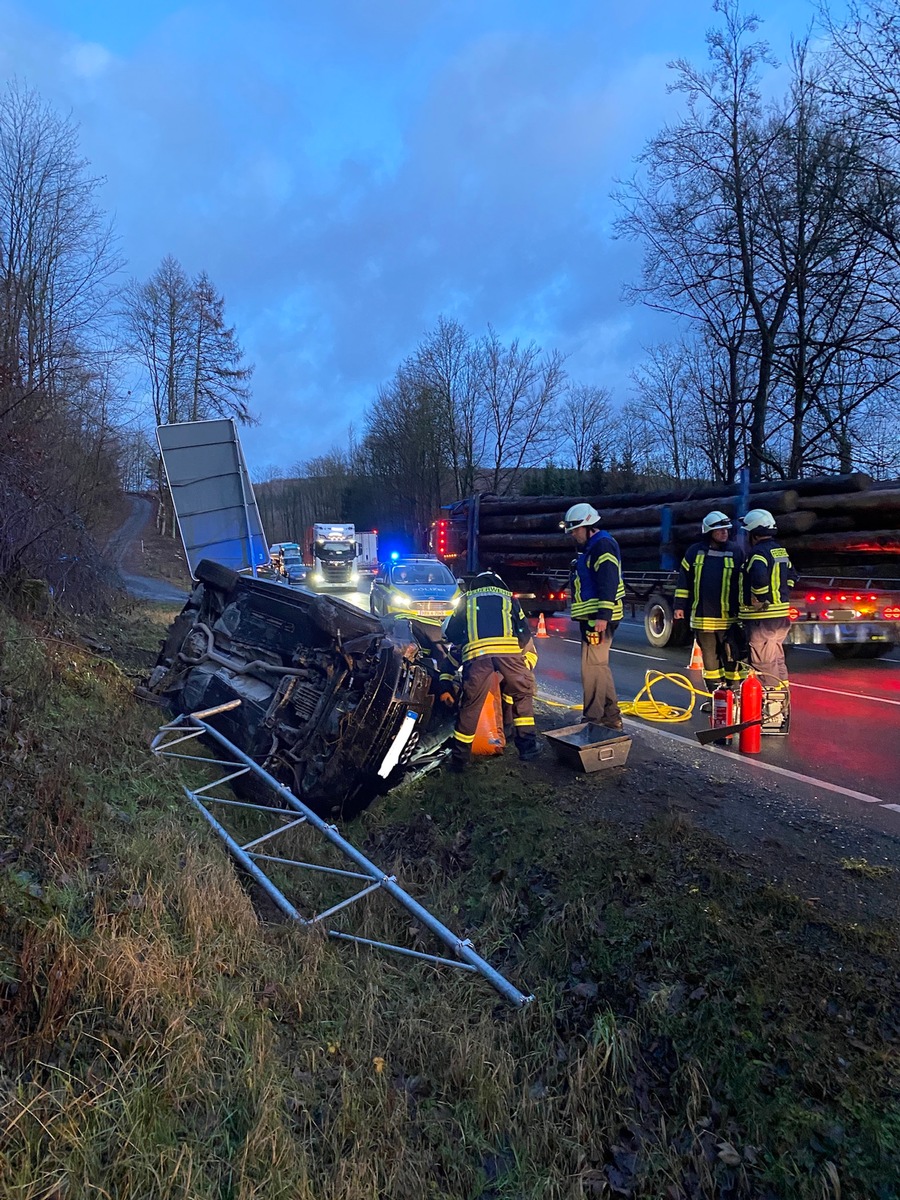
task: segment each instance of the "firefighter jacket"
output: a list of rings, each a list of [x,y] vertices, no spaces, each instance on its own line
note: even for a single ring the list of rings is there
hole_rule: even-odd
[[[460,649],[463,663],[488,655],[519,655],[531,636],[530,628],[518,602],[510,591],[494,587],[480,587],[468,591],[457,609],[448,619],[444,627],[444,638]]]
[[[571,615],[574,620],[585,621],[600,619],[608,621],[620,621],[623,614],[624,583],[622,579],[620,551],[617,542],[604,530],[597,530],[577,557],[574,564],[571,582]]]
[[[743,621],[789,616],[791,590],[796,584],[797,574],[792,565],[787,551],[769,537],[758,542],[751,551],[743,567],[740,616]]]
[[[737,617],[740,603],[740,571],[743,561],[743,554],[739,547],[729,542],[722,545],[706,540],[689,546],[679,567],[674,597],[676,608],[686,608],[691,629],[711,631],[727,629]]]

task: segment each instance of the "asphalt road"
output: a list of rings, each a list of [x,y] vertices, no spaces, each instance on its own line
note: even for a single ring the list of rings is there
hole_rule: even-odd
[[[878,660],[838,662],[823,648],[787,647],[787,658],[792,687],[792,717],[789,735],[763,737],[760,755],[740,755],[736,748],[699,747],[693,731],[708,728],[709,716],[699,713],[699,698],[692,719],[686,722],[661,724],[627,717],[632,730],[639,728],[660,741],[673,736],[699,753],[726,756],[740,772],[749,771],[772,786],[783,786],[786,796],[798,796],[893,836],[900,836],[900,650]],[[536,641],[539,653],[537,676],[540,697],[577,709],[579,713],[560,713],[560,726],[578,719],[581,706],[579,627],[564,616],[546,620],[548,637]],[[625,619],[618,627],[612,653],[613,672],[620,700],[632,699],[642,690],[647,670],[686,675],[702,690],[702,672],[687,670],[690,648],[658,649],[647,644],[642,620]],[[653,698],[685,708],[689,694],[673,683],[663,681],[653,687]],[[341,598],[369,611],[368,589],[355,593],[340,593]]]
[[[881,660],[838,662],[823,648],[787,647],[787,658],[792,688],[792,718],[789,736],[763,736],[761,753],[751,758],[731,749],[717,749],[709,752],[727,755],[793,785],[825,786],[846,805],[867,807],[880,826],[900,833],[900,654],[896,651]],[[647,670],[685,674],[702,690],[702,672],[686,670],[690,648],[660,649],[648,646],[641,621],[625,620],[617,630],[611,660],[620,700],[633,699],[642,688]],[[541,695],[581,708],[579,627],[564,617],[547,620],[548,638],[539,640],[538,684]],[[709,716],[699,713],[699,702],[691,721],[654,726],[698,746],[693,731],[708,727]],[[685,690],[663,681],[653,688],[654,699],[684,707],[689,699]],[[633,723],[646,727],[650,723],[634,717]]]
[[[165,604],[183,605],[187,597],[186,591],[166,582],[126,571],[123,564],[130,543],[140,536],[151,516],[152,506],[146,498],[136,495],[129,495],[129,500],[131,511],[129,516],[107,543],[107,550],[115,563],[127,591],[135,597]]]

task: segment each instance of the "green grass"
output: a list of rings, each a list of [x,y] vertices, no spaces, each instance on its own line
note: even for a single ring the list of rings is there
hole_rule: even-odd
[[[521,1200],[598,1196],[888,1200],[898,1195],[898,945],[892,929],[839,924],[818,907],[748,876],[726,847],[677,818],[625,833],[609,821],[576,822],[564,815],[558,777],[502,761],[479,766],[466,777],[432,776],[390,795],[354,823],[349,836],[537,1000],[524,1011],[511,1011],[477,978],[328,942],[280,921],[265,923],[221,848],[182,801],[176,765],[152,760],[146,748],[159,714],[132,701],[129,680],[149,660],[162,631],[138,612],[101,631],[110,653],[91,655],[4,615],[0,619],[0,693],[5,696],[0,791],[0,1196],[36,1200],[95,1198],[378,1200],[383,1197]],[[406,913],[378,897],[360,923],[366,936],[426,943]],[[315,907],[330,897],[329,885],[303,880],[304,901]],[[572,796],[609,783],[571,779]]]

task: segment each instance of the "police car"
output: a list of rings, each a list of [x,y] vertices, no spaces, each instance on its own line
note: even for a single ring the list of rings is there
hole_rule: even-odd
[[[406,556],[380,565],[370,591],[370,610],[374,615],[383,616],[400,615],[439,623],[454,611],[462,594],[457,581],[447,566],[434,556]]]

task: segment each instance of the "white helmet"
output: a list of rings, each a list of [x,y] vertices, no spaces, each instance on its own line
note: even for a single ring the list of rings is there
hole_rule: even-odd
[[[564,529],[567,534],[579,528],[593,526],[599,524],[601,519],[599,514],[593,506],[587,503],[579,503],[570,507],[566,513],[564,520],[560,524],[560,528]]]
[[[702,521],[702,533],[706,534],[716,529],[732,529],[732,521],[725,513],[716,510],[707,514]]]
[[[767,510],[759,508],[750,510],[742,519],[742,523],[744,530],[748,532],[763,531],[775,531],[776,527],[776,521],[772,514]]]

